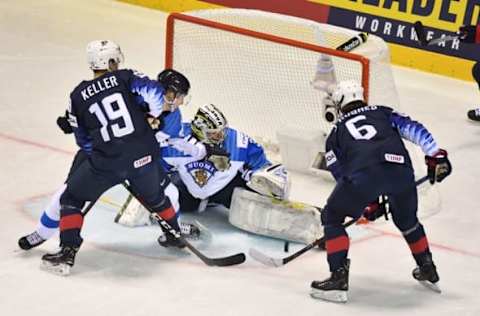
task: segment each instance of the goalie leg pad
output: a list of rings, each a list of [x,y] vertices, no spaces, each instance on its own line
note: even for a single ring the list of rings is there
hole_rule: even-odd
[[[315,207],[303,203],[290,201],[281,201],[274,199],[237,187],[233,193],[232,202],[229,213],[229,220],[231,224],[237,227],[250,232],[262,235],[296,242],[309,243],[319,238],[323,235],[323,231],[321,223],[319,210]]]

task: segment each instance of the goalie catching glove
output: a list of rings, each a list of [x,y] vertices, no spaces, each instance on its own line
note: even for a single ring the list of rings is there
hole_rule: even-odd
[[[287,171],[284,166],[280,164],[276,164],[253,172],[247,169],[244,173],[244,179],[247,180],[247,185],[249,188],[262,195],[282,200],[288,199],[290,187],[290,179]]]
[[[446,150],[440,149],[435,155],[431,156],[425,156],[425,160],[427,167],[427,173],[430,183],[433,184],[436,182],[440,182],[447,177],[451,173],[452,169],[451,163],[448,158],[448,154]]]

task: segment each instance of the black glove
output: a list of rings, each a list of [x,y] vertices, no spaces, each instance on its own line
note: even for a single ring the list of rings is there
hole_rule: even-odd
[[[224,149],[218,145],[208,144],[204,144],[206,149],[207,154],[206,155],[206,160],[207,160],[213,163],[217,170],[222,171],[227,170],[230,166],[230,154]]]
[[[73,133],[73,129],[70,124],[68,120],[68,112],[66,111],[64,116],[59,116],[56,121],[56,122],[58,126],[65,134],[69,134]]]
[[[448,158],[448,154],[446,150],[441,149],[433,156],[425,156],[425,161],[427,165],[427,173],[430,183],[433,184],[436,182],[440,182],[447,177],[451,173],[452,169],[451,163]]]
[[[457,33],[459,37],[460,41],[467,43],[473,43],[475,42],[476,34],[476,26],[472,25],[469,25],[465,26],[465,25],[460,27],[458,32]]]
[[[371,203],[365,208],[363,215],[363,217],[370,221],[374,221],[378,218],[384,216],[387,221],[388,219],[388,215],[390,212],[390,207],[388,199],[388,196],[384,195],[380,195],[382,196],[379,196],[378,200]]]

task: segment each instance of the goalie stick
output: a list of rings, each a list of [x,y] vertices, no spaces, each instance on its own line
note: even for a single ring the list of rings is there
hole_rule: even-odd
[[[246,258],[244,253],[240,253],[233,255],[225,257],[217,258],[211,258],[204,255],[191,244],[176,230],[166,221],[157,214],[147,205],[143,201],[131,188],[127,183],[123,183],[123,185],[130,193],[134,197],[147,209],[158,222],[160,226],[170,233],[176,238],[182,241],[186,246],[190,250],[206,264],[209,266],[228,266],[240,264],[244,262]]]
[[[254,259],[265,265],[276,267],[279,267],[284,265],[295,259],[304,253],[314,248],[318,245],[322,243],[327,239],[323,235],[322,237],[314,241],[303,248],[294,253],[293,254],[283,258],[276,258],[270,257],[258,250],[254,248],[250,248],[249,255]],[[428,180],[428,176],[424,176],[415,182],[415,185],[418,186]],[[344,228],[348,227],[355,223],[359,219],[352,219],[343,224]]]
[[[444,42],[452,41],[457,39],[459,38],[458,36],[448,35],[428,40],[427,40],[426,36],[426,32],[424,27],[422,23],[418,21],[414,23],[414,29],[418,39],[422,46],[429,46],[438,44]]]

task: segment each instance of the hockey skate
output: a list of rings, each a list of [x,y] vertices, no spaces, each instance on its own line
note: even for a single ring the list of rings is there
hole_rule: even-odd
[[[415,268],[412,272],[413,278],[420,282],[425,287],[438,293],[441,293],[441,290],[437,284],[439,280],[439,276],[436,270],[436,267],[431,259],[430,255],[424,264]]]
[[[468,111],[467,114],[468,118],[473,121],[480,121],[480,108],[476,108],[478,109],[473,109]]]
[[[18,240],[18,244],[21,249],[24,250],[29,250],[40,245],[46,241],[46,240],[39,235],[37,231],[34,231],[34,232],[28,235],[22,237]]]
[[[312,298],[320,299],[332,302],[343,303],[347,302],[348,297],[347,297],[349,277],[349,271],[350,261],[348,258],[344,264],[345,265],[332,272],[330,278],[322,281],[313,281],[311,284],[311,288],[312,290],[310,294]]]
[[[159,244],[163,247],[169,248],[170,247],[175,247],[181,249],[185,247],[186,245],[179,238],[175,238],[172,234],[167,232],[168,233],[163,233],[159,236],[157,240]]]
[[[65,276],[70,274],[70,268],[73,267],[76,253],[77,253],[79,248],[76,248],[63,246],[57,253],[49,254],[45,254],[42,258],[42,268],[52,272],[59,275]]]

